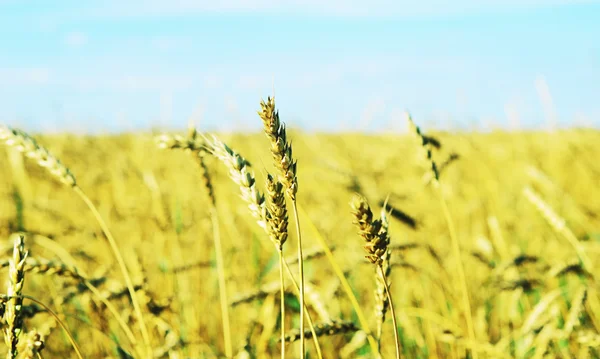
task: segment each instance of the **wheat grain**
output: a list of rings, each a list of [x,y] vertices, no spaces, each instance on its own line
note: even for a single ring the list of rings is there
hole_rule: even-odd
[[[267,174],[266,187],[266,192],[268,196],[266,216],[268,224],[267,229],[271,239],[276,246],[278,251],[282,250],[283,245],[286,241],[288,236],[288,218],[283,187],[281,183],[275,180],[271,174]]]

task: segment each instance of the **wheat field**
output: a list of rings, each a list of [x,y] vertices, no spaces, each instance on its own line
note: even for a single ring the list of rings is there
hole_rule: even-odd
[[[208,134],[192,132],[82,136],[33,134],[34,142],[21,132],[3,129],[0,156],[0,230],[5,291],[1,308],[7,358],[299,358],[302,351],[310,358],[600,358],[600,305],[595,266],[600,253],[600,131],[576,129],[545,132],[442,133],[409,127],[407,135],[315,134],[286,129],[276,124],[266,133]],[[302,239],[302,261],[298,262],[298,231]],[[308,321],[299,319],[309,313],[315,332]],[[290,272],[302,289],[294,287]]]

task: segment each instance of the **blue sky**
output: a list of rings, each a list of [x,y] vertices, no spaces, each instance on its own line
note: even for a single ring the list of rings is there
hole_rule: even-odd
[[[600,125],[600,1],[520,0],[389,1],[245,0],[201,1],[110,0],[90,1],[0,0],[0,122],[38,131],[118,131],[165,126],[182,129],[192,117],[201,128],[227,130],[260,128],[260,121],[255,113],[259,101],[275,91],[281,118],[291,126],[314,130],[405,130],[401,112],[409,110],[417,122],[429,128],[520,128],[540,126]]]

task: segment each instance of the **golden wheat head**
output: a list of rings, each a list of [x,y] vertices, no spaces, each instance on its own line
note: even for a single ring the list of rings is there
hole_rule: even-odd
[[[385,259],[386,254],[390,242],[388,234],[383,225],[382,221],[373,218],[373,214],[369,205],[364,197],[357,194],[354,197],[351,203],[352,213],[355,219],[354,222],[359,230],[359,234],[366,242],[364,248],[368,255],[365,257],[370,260],[373,264],[382,265]]]
[[[292,153],[292,146],[287,140],[285,124],[280,121],[278,112],[275,108],[275,102],[274,98],[268,97],[267,102],[261,101],[261,109],[258,113],[263,122],[265,132],[271,143],[271,152],[277,168],[280,170],[288,196],[294,201],[298,189],[297,170],[297,163],[294,159]]]
[[[62,183],[68,186],[75,187],[77,184],[74,176],[69,169],[65,166],[45,148],[41,146],[30,136],[23,131],[5,126],[0,126],[0,141],[2,141],[8,146],[12,147],[25,154],[25,156],[34,160],[42,167],[48,170],[50,174],[56,178]]]
[[[242,199],[247,203],[251,213],[263,229],[267,229],[266,218],[266,203],[264,195],[258,189],[256,185],[256,180],[254,174],[250,169],[250,163],[243,157],[217,138],[215,135],[210,138],[206,138],[206,147],[208,151],[222,162],[229,170],[230,177],[240,188],[242,195]]]

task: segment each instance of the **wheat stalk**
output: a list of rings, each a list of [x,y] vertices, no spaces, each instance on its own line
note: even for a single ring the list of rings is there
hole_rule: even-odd
[[[216,198],[214,193],[214,189],[212,183],[210,172],[206,163],[206,153],[203,151],[199,151],[197,154],[198,163],[201,170],[202,184],[205,189],[211,203],[214,208],[216,208]]]
[[[363,347],[368,336],[366,332],[362,330],[357,330],[350,341],[345,345],[341,349],[339,352],[340,358],[344,359],[349,358],[357,351]]]
[[[377,320],[377,333],[378,343],[381,344],[381,337],[387,311],[389,307],[390,303],[388,296],[386,294],[386,287],[391,284],[384,282],[384,277],[387,281],[390,277],[392,267],[390,262],[391,258],[391,250],[387,249],[384,256],[381,265],[384,276],[376,275],[376,284],[375,295],[376,301],[375,312]],[[389,225],[385,212],[385,206],[381,212],[381,220],[382,226],[381,231],[387,233]]]
[[[326,308],[325,303],[321,300],[321,296],[315,287],[306,283],[305,288],[306,292],[305,293],[307,302],[312,309],[316,312],[318,316],[321,321],[328,322],[332,320]]]
[[[584,308],[587,298],[588,290],[585,286],[581,286],[576,292],[571,302],[571,307],[568,314],[563,327],[563,335],[568,338],[571,334],[575,326],[579,325],[579,317]]]

